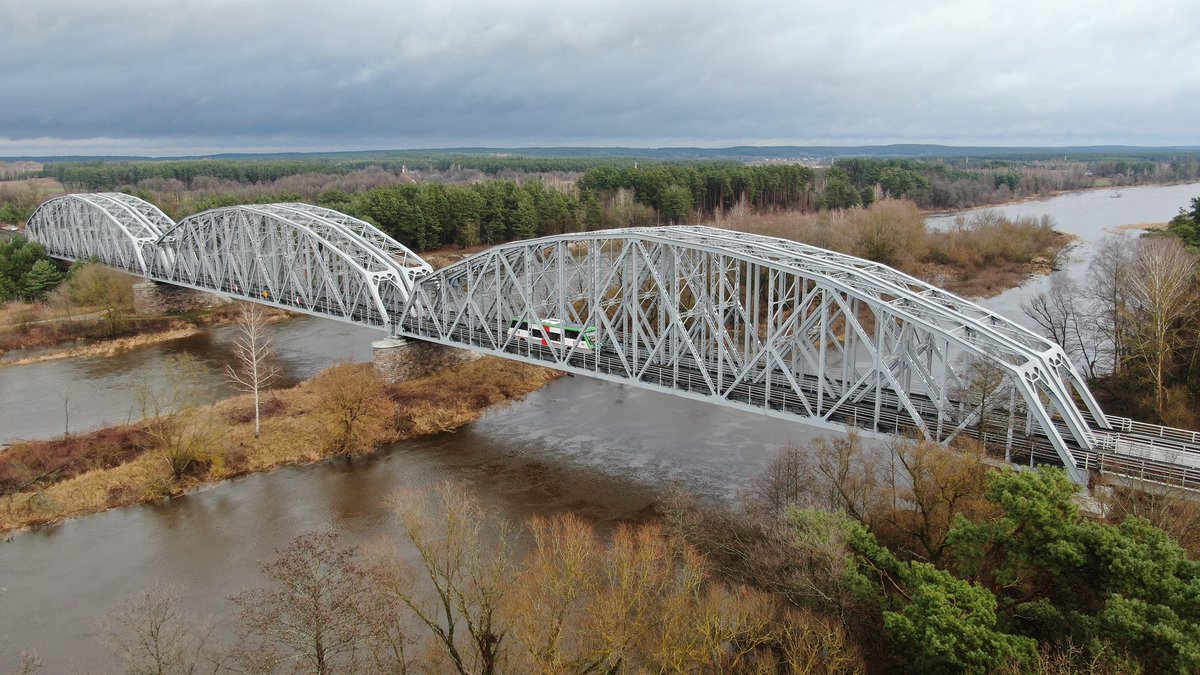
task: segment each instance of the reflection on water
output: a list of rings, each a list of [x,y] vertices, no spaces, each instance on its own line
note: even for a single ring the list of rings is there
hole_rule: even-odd
[[[227,597],[260,581],[256,564],[298,533],[315,528],[335,528],[354,542],[397,533],[397,527],[387,507],[388,496],[399,488],[427,486],[442,480],[463,481],[493,514],[521,523],[530,516],[574,511],[604,527],[645,517],[652,512],[657,491],[675,482],[712,497],[728,498],[767,462],[776,445],[815,433],[792,423],[596,380],[564,377],[521,401],[495,411],[462,431],[398,445],[380,456],[349,463],[342,460],[241,478],[163,505],[121,509],[16,536],[11,543],[0,543],[0,642],[0,672],[13,664],[22,649],[37,649],[50,672],[77,671],[83,666],[111,665],[96,625],[116,602],[158,580],[179,586],[189,608],[228,617]]]
[[[530,515],[576,511],[606,527],[652,513],[656,492],[676,483],[709,497],[729,499],[763,467],[777,445],[821,434],[803,425],[587,378],[562,378],[522,401],[497,410],[459,432],[402,444],[369,460],[331,462],[238,479],[166,504],[123,509],[16,536],[12,542],[0,544],[0,672],[12,666],[22,649],[37,649],[45,659],[47,672],[68,672],[113,666],[98,638],[97,621],[119,600],[157,580],[178,585],[189,608],[229,616],[225,598],[261,581],[255,565],[296,534],[314,528],[335,528],[355,542],[396,532],[396,526],[386,506],[387,497],[400,487],[423,487],[444,479],[464,481],[492,512],[520,522]],[[230,329],[218,329],[195,337],[110,358],[68,360],[0,370],[1,438],[48,436],[61,432],[63,394],[68,391],[73,429],[127,419],[136,382],[143,376],[165,379],[164,357],[184,350],[207,362],[211,397],[229,392],[219,373],[229,358]],[[1011,215],[1052,215],[1060,228],[1085,240],[1067,274],[1082,271],[1091,246],[1112,226],[1167,220],[1200,189],[1196,186],[1125,188],[1121,200],[1098,191],[1000,209]],[[276,325],[275,335],[288,379],[306,378],[338,358],[367,359],[378,332],[329,321],[301,317]],[[983,303],[1019,320],[1016,302],[1048,282],[1043,278]]]
[[[106,357],[75,358],[0,369],[0,443],[22,438],[44,438],[63,433],[69,415],[70,430],[76,432],[127,421],[134,416],[136,392],[143,381],[159,387],[169,378],[168,357],[185,352],[197,357],[203,366],[203,382],[209,402],[233,394],[224,376],[225,364],[233,362],[231,351],[234,328],[222,327],[181,339]],[[338,359],[367,360],[371,355],[370,343],[382,335],[379,331],[313,317],[297,317],[272,326],[282,373],[280,386],[287,386],[315,374]]]

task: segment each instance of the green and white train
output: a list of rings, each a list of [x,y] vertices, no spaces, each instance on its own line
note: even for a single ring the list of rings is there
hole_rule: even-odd
[[[580,350],[592,351],[596,349],[595,328],[566,324],[557,319],[547,318],[531,322],[519,317],[514,317],[510,323],[509,334],[543,346],[555,345],[568,348],[574,347]]]

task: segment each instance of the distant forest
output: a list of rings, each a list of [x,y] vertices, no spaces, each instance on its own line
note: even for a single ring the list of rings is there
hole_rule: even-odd
[[[61,191],[124,191],[148,199],[175,219],[210,208],[246,203],[301,201],[324,205],[370,221],[416,250],[495,243],[519,238],[602,228],[713,221],[735,214],[823,211],[865,207],[884,197],[911,200],[925,210],[951,210],[1000,203],[1075,189],[1184,181],[1200,178],[1200,150],[1084,148],[1062,153],[1021,149],[993,149],[973,158],[962,149],[946,149],[945,157],[887,156],[933,152],[941,146],[884,146],[864,150],[873,156],[824,158],[800,157],[812,148],[760,148],[632,150],[578,149],[575,156],[556,156],[553,149],[528,149],[527,153],[422,151],[121,161],[61,161],[0,165],[11,169],[0,183],[0,223],[18,223],[27,218],[41,201]],[[682,156],[727,157],[715,160],[671,159]]]

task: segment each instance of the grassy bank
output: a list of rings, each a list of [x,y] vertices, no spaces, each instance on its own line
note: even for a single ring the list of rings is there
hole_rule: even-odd
[[[107,356],[192,335],[207,327],[227,325],[236,322],[239,309],[238,303],[223,304],[208,310],[179,315],[146,316],[121,313],[115,320],[87,314],[65,317],[49,306],[24,303],[10,303],[0,309],[0,356],[28,349],[49,350],[27,356],[13,353],[8,360],[0,361],[0,367],[21,365],[65,358]],[[266,310],[272,323],[289,317],[286,311],[271,308]]]
[[[932,230],[926,225],[925,216],[913,202],[884,199],[868,207],[816,213],[797,211],[726,216],[713,223],[717,227],[787,239],[883,263],[956,293],[970,297],[987,297],[1019,285],[1030,275],[1049,272],[1057,266],[1062,253],[1070,244],[1070,236],[1057,231],[1048,218],[1011,220],[993,212],[982,213],[969,220],[963,219],[947,230]]]
[[[133,504],[157,502],[238,475],[267,471],[283,466],[309,464],[340,455],[368,453],[393,442],[456,429],[479,418],[489,407],[524,397],[560,375],[555,371],[496,358],[483,358],[423,378],[385,387],[368,364],[342,364],[294,387],[269,393],[264,402],[261,435],[254,437],[252,400],[245,395],[187,411],[185,427],[169,434],[159,433],[154,424],[146,422],[48,441],[20,442],[0,455],[0,532],[53,522]],[[339,394],[341,383],[352,383],[351,397],[377,390],[384,394],[379,401],[364,400],[350,440],[330,431],[340,426],[329,410],[347,402]],[[179,455],[167,441],[187,436],[195,438],[193,459],[178,473]],[[355,445],[353,438],[372,441],[366,446]]]

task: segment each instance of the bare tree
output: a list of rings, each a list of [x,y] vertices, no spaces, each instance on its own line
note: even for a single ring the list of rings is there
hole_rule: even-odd
[[[78,264],[65,284],[65,296],[58,302],[73,304],[77,307],[91,307],[103,310],[108,334],[113,336],[121,329],[123,317],[133,306],[132,277],[99,264],[89,263]]]
[[[321,440],[328,450],[349,456],[371,452],[393,432],[396,414],[396,405],[387,395],[386,388],[378,373],[369,363],[340,363],[318,375],[311,384],[317,403],[318,413],[323,420]]]
[[[1155,390],[1155,408],[1161,418],[1165,410],[1168,371],[1181,344],[1183,324],[1197,306],[1197,260],[1177,238],[1154,237],[1141,240],[1135,251],[1129,276],[1129,320],[1132,326],[1133,340],[1130,351],[1146,368]]]
[[[501,608],[516,574],[508,550],[509,528],[506,523],[486,516],[481,506],[460,487],[447,483],[437,487],[432,501],[412,492],[400,492],[392,500],[407,538],[419,555],[419,570],[408,569],[395,555],[391,582],[383,589],[409,608],[429,631],[439,652],[449,661],[449,668],[463,675],[489,675],[502,671],[509,629],[502,617]],[[428,583],[432,598],[419,585],[421,580]]]
[[[934,564],[940,563],[948,547],[948,536],[957,515],[976,515],[988,507],[985,498],[987,467],[982,446],[968,441],[955,448],[947,448],[933,442],[921,440],[896,439],[891,445],[892,452],[901,470],[898,480],[893,480],[891,488],[894,507],[883,516],[890,528],[907,540],[904,545],[915,545],[915,554]]]
[[[280,373],[273,361],[274,352],[268,325],[268,315],[263,306],[253,303],[242,303],[236,326],[237,333],[234,340],[233,353],[236,363],[226,365],[227,378],[236,389],[253,396],[254,410],[254,434],[257,438],[260,432],[261,394],[270,387]]]
[[[403,672],[406,666],[403,648],[405,640],[398,626],[400,617],[375,597],[376,574],[358,560],[356,549],[342,545],[337,533],[313,531],[299,535],[273,559],[259,566],[271,585],[243,592],[230,600],[239,610],[239,643],[233,652],[233,659],[243,669],[256,672],[273,672],[286,663],[293,664],[292,670],[323,675],[334,672],[359,672],[370,669],[382,672]]]
[[[1108,347],[1107,365],[1114,374],[1121,374],[1129,341],[1128,334],[1132,327],[1128,325],[1128,313],[1131,265],[1131,248],[1127,240],[1110,237],[1102,241],[1088,268],[1087,277],[1087,294],[1092,303],[1092,326]]]
[[[180,608],[179,592],[174,587],[157,585],[123,601],[114,608],[103,626],[108,643],[122,662],[125,672],[135,675],[163,675],[172,674],[187,675],[204,672],[218,672],[221,667],[221,655],[209,646],[213,626],[211,622],[184,613]]]
[[[956,393],[960,401],[966,405],[965,418],[975,417],[973,427],[979,440],[985,444],[988,439],[988,434],[998,434],[1003,426],[996,421],[994,413],[996,409],[1006,402],[1009,395],[1008,372],[992,358],[974,358],[968,362],[964,372],[964,383]]]
[[[789,443],[779,449],[763,471],[755,476],[745,497],[746,508],[755,515],[761,515],[773,520],[782,520],[790,507],[802,505],[809,490],[812,477],[809,473],[806,449],[797,443]]]
[[[1094,322],[1088,319],[1090,309],[1080,296],[1079,291],[1068,277],[1056,275],[1051,280],[1051,288],[1019,303],[1022,311],[1042,329],[1045,335],[1061,347],[1073,361],[1082,367],[1087,377],[1092,378],[1096,376],[1097,358],[1097,343],[1094,337]]]
[[[134,395],[142,417],[144,427],[151,440],[148,449],[159,454],[168,465],[174,478],[178,480],[202,457],[211,445],[210,414],[200,408],[205,390],[203,366],[191,355],[186,353],[174,356],[167,360],[168,379],[160,384],[144,377]]]

